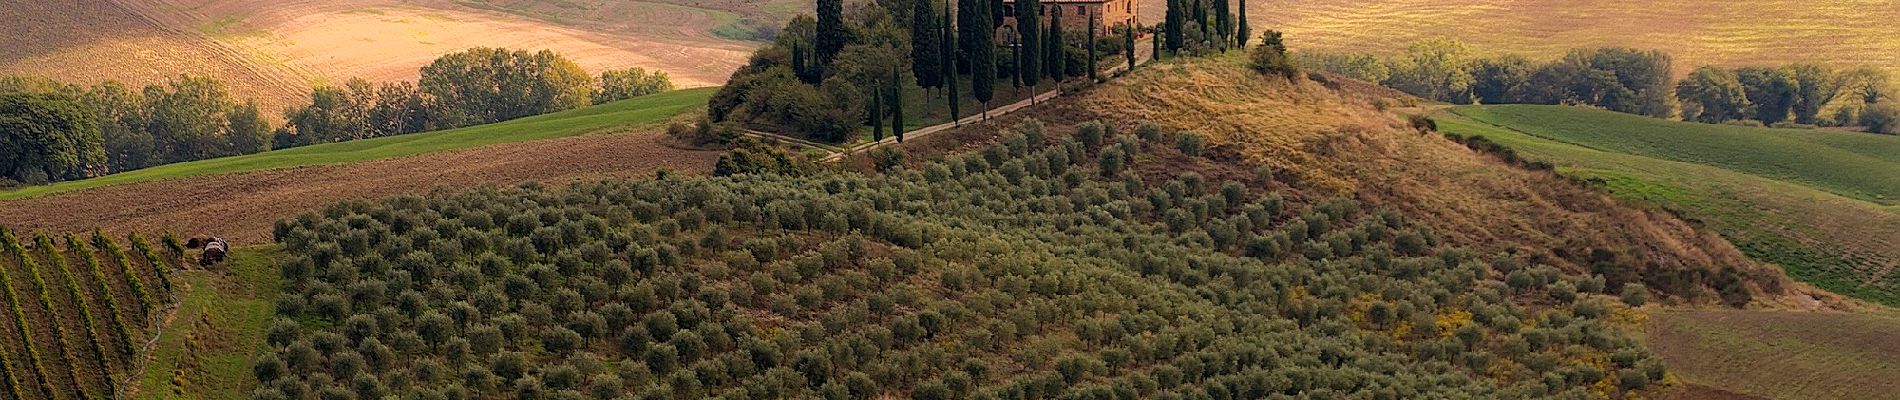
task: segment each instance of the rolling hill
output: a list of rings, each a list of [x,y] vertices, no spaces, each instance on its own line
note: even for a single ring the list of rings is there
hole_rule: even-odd
[[[1900,210],[1893,205],[1900,191],[1900,137],[1836,131],[1772,129],[1676,122],[1590,109],[1549,106],[1456,107],[1439,119],[1441,128],[1449,134],[1486,137],[1532,159],[1554,163],[1562,173],[1593,182],[1626,199],[1653,204],[1706,224],[1756,259],[1781,265],[1793,276],[1833,291],[1890,304],[1900,304],[1900,241]]]
[[[531,180],[553,183],[610,177],[648,176],[657,169],[709,171],[718,152],[675,149],[664,144],[659,135],[662,123],[702,108],[713,89],[689,89],[563,112],[474,127],[318,145],[247,155],[168,165],[97,178],[14,190],[0,195],[0,224],[31,229],[69,232],[95,230],[148,232],[171,231],[219,235],[245,243],[268,241],[271,221],[340,200],[424,193],[437,188],[464,188],[489,184],[511,184]]]

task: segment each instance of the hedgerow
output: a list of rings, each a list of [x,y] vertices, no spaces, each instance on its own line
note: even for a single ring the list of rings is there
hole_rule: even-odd
[[[1312,198],[1250,177],[1150,171],[1137,163],[1158,159],[1207,163],[1152,125],[1119,135],[1101,125],[1061,138],[1028,124],[987,149],[874,175],[821,171],[586,183],[552,191],[536,184],[370,202],[352,201],[278,223],[274,234],[290,255],[279,265],[287,283],[268,339],[276,349],[255,362],[261,398],[382,395],[410,398],[883,398],[1267,398],[1271,397],[1432,398],[1622,397],[1661,378],[1661,367],[1631,339],[1611,327],[1612,307],[1578,278],[1535,267],[1500,273],[1484,256],[1444,245],[1430,230],[1349,199]]]

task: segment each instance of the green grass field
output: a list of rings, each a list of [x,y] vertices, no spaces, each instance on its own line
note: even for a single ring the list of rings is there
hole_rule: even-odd
[[[699,88],[652,95],[619,102],[493,124],[439,131],[317,145],[246,155],[172,164],[89,179],[23,188],[0,193],[0,202],[105,186],[217,174],[305,166],[349,163],[508,143],[566,137],[660,123],[683,112],[702,107],[718,88]]]
[[[1900,137],[1824,130],[1757,128],[1669,121],[1599,110],[1558,106],[1511,105],[1455,108],[1455,113],[1496,125],[1505,126],[1537,137],[1595,149],[1714,166],[1769,178],[1797,182],[1846,196],[1868,200],[1884,205],[1895,205],[1900,199]]]
[[[1482,136],[1511,148],[1530,159],[1552,162],[1564,174],[1597,183],[1619,198],[1654,205],[1706,224],[1756,260],[1782,265],[1791,276],[1838,293],[1892,305],[1900,305],[1900,208],[1890,205],[1900,194],[1900,137],[1831,131],[1768,129],[1682,123],[1580,108],[1539,106],[1458,107],[1438,118],[1442,131],[1465,136]]]
[[[283,252],[277,244],[237,248],[228,260],[207,270],[187,271],[173,275],[172,280],[186,287],[179,292],[180,305],[150,356],[150,361],[139,381],[139,392],[134,397],[144,399],[246,399],[257,384],[250,368],[252,360],[268,348],[264,337],[275,315],[273,301],[281,290],[281,282],[276,265]]]

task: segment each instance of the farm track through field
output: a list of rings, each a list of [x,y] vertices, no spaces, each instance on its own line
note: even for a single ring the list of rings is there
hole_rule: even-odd
[[[600,134],[509,144],[341,165],[327,165],[225,174],[110,186],[30,199],[0,203],[0,225],[54,232],[74,232],[102,229],[112,233],[173,231],[182,235],[213,234],[245,244],[269,242],[271,223],[339,201],[425,193],[438,188],[456,190],[487,184],[508,185],[530,180],[553,184],[583,180],[644,176],[664,168],[690,173],[708,173],[720,154],[715,151],[678,150],[663,144],[660,135],[649,132]]]

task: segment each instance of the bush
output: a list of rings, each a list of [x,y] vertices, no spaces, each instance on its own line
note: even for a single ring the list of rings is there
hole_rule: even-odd
[[[1621,300],[1626,304],[1632,307],[1640,307],[1646,304],[1648,295],[1648,290],[1644,285],[1636,283],[1625,283],[1621,292]]]
[[[1865,107],[1860,116],[1860,124],[1866,128],[1867,132],[1889,134],[1900,134],[1900,106],[1893,101],[1888,101]]]
[[[1298,72],[1287,53],[1282,32],[1270,30],[1262,34],[1262,43],[1250,51],[1250,67],[1259,73],[1279,76],[1290,79]]]
[[[1191,157],[1197,157],[1201,155],[1205,145],[1205,139],[1202,135],[1192,132],[1184,132],[1177,135],[1177,148],[1183,153]]]

